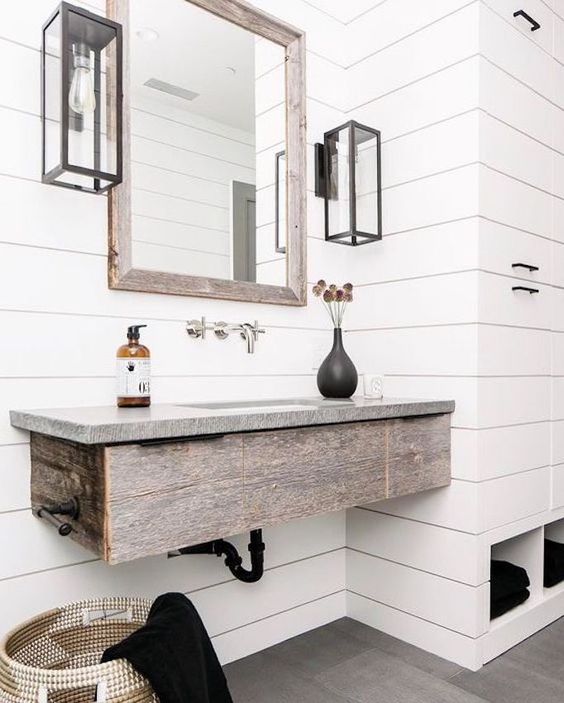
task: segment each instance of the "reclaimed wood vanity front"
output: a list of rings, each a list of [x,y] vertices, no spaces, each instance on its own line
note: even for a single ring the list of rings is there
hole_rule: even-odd
[[[450,415],[455,405],[450,401],[359,401],[343,407],[315,405],[309,410],[233,415],[179,405],[120,411],[108,408],[22,412],[12,412],[12,424],[31,431],[31,495],[33,510],[77,498],[80,512],[72,524],[71,538],[110,563],[115,564],[275,524],[448,485],[450,481]],[[100,421],[103,414],[112,414],[112,420]]]

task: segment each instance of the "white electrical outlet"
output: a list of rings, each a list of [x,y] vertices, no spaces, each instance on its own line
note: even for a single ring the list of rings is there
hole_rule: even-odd
[[[382,398],[384,390],[384,376],[373,374],[368,374],[364,373],[364,396],[371,398]]]

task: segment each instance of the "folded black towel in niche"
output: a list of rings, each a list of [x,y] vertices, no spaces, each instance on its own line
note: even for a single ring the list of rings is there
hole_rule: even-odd
[[[501,616],[524,602],[529,598],[530,594],[528,588],[513,594],[511,594],[497,600],[491,600],[490,605],[490,618],[494,619]]]
[[[210,639],[202,621],[194,606],[182,593],[168,593],[156,599],[150,611],[146,625],[132,634],[120,643],[106,650],[101,662],[125,659],[150,682],[161,703],[232,703],[226,680]]]
[[[492,602],[497,601],[522,592],[530,586],[530,581],[527,573],[525,569],[506,561],[492,560],[491,564],[490,593]]]
[[[544,586],[548,588],[552,587],[564,580],[564,544],[547,539],[544,539]]]

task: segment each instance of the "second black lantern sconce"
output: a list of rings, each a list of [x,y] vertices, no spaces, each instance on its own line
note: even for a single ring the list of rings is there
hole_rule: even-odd
[[[41,83],[42,143],[42,182],[94,193],[103,193],[122,181],[122,28],[120,24],[63,1],[43,27]]]
[[[381,136],[379,131],[361,124],[353,120],[325,133],[324,144],[315,144],[315,192],[318,197],[323,197],[325,202],[325,240],[356,247],[382,239]]]

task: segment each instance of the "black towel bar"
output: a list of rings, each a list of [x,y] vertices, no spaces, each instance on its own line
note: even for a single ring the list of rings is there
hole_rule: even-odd
[[[59,535],[65,537],[70,535],[74,529],[71,523],[60,519],[56,516],[67,516],[74,520],[78,518],[79,512],[79,504],[77,498],[72,498],[64,503],[48,505],[42,505],[33,511],[37,518],[44,519],[52,525],[57,528]]]

